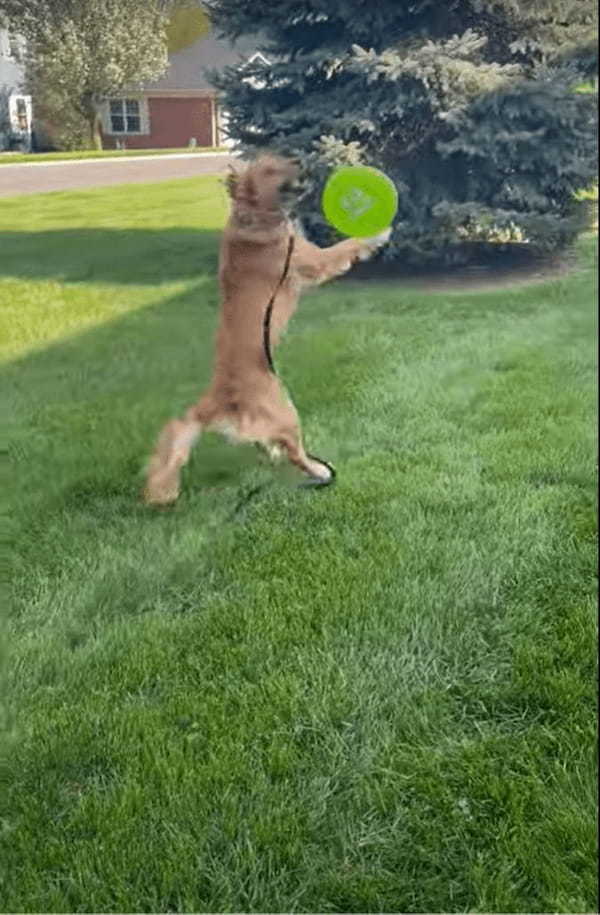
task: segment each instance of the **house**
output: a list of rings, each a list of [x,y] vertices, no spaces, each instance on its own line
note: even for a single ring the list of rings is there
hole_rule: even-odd
[[[24,80],[24,62],[25,43],[23,38],[5,29],[0,29],[0,150],[20,150],[27,151],[31,150],[32,134],[32,98],[21,90]]]
[[[214,147],[228,144],[226,133],[226,113],[220,109],[217,93],[207,79],[206,70],[218,69],[255,59],[258,55],[268,65],[267,60],[256,51],[256,42],[240,40],[235,46],[209,33],[183,49],[169,55],[169,68],[161,79],[145,85],[141,93],[133,93],[109,99],[103,104],[102,117],[103,145],[107,148],[149,149],[153,148]]]

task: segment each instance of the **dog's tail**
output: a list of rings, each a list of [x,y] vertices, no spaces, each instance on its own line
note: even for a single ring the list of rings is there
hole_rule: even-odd
[[[180,488],[180,473],[182,468],[188,461],[191,450],[201,434],[203,424],[198,417],[198,409],[194,407],[189,409],[183,419],[172,419],[164,428],[159,437],[153,454],[149,462],[143,496],[146,503],[152,505],[168,505],[177,500]]]

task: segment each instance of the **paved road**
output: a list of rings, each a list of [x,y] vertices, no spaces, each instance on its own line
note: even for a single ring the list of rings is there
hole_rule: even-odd
[[[130,183],[156,182],[172,179],[194,177],[207,174],[223,174],[233,160],[228,154],[200,154],[196,153],[166,156],[138,157],[127,159],[113,159],[21,164],[0,164],[0,197]]]

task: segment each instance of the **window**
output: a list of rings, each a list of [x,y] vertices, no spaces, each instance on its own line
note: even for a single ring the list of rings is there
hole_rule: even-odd
[[[15,61],[19,62],[21,59],[21,50],[22,52],[21,42],[16,34],[8,32],[8,56],[13,58]]]
[[[21,131],[27,131],[29,127],[27,106],[25,98],[16,98],[15,117],[17,129]]]
[[[31,130],[31,96],[18,96],[13,94],[8,97],[8,110],[10,125],[10,129],[15,133],[21,136],[29,134]]]
[[[109,103],[110,125],[110,133],[115,134],[138,134],[142,132],[141,111],[140,101],[136,99],[111,99]]]
[[[122,98],[114,97],[106,100],[102,103],[100,111],[102,122],[102,127],[104,134],[119,137],[150,135],[150,116],[148,99],[144,97],[134,98]]]

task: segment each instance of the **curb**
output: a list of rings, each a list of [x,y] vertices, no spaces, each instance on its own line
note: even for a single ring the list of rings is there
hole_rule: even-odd
[[[177,159],[229,158],[234,158],[235,154],[228,152],[202,152],[198,153],[179,153],[160,155],[144,155],[128,157],[124,156],[104,157],[80,159],[70,159],[39,162],[9,162],[5,164],[0,164],[0,175],[4,169],[36,167],[75,166],[100,163],[107,164],[115,163],[124,164],[148,161],[157,161]]]

